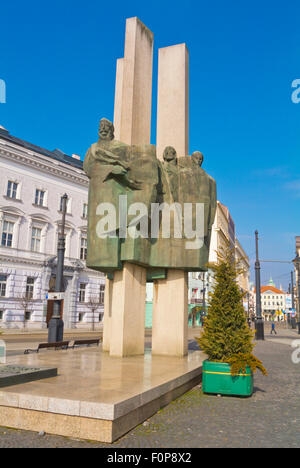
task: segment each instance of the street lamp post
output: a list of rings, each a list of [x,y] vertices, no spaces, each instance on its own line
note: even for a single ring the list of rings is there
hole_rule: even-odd
[[[260,265],[258,249],[258,231],[255,231],[256,247],[256,257],[255,268],[256,290],[256,339],[259,340],[264,340],[264,324],[262,316],[261,295],[261,284],[260,269]]]
[[[297,307],[298,329],[298,334],[300,334],[300,258],[298,252],[296,256],[296,257],[293,261],[295,268],[297,272],[297,299],[298,297],[297,303]]]
[[[62,222],[61,229],[58,240],[57,257],[57,268],[56,272],[55,293],[62,293],[63,287],[63,274],[64,266],[65,244],[65,222],[67,203],[68,196],[65,194],[62,198]],[[54,300],[53,314],[51,319],[49,323],[48,336],[48,342],[50,343],[63,341],[64,322],[61,317],[62,307],[62,299]]]
[[[203,272],[203,315],[205,315],[206,311],[206,302],[205,297],[206,299],[206,294],[205,277],[205,272]]]
[[[292,304],[292,310],[295,310],[295,304],[294,287],[294,276],[292,271],[291,274],[291,286]],[[296,322],[295,318],[291,317],[290,320],[291,325],[292,329],[296,329]]]

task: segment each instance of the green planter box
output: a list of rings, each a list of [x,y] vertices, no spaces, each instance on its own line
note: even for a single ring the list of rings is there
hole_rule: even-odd
[[[203,361],[203,382],[202,387],[204,393],[231,395],[248,397],[253,394],[253,374],[250,368],[246,366],[246,374],[240,374],[236,376],[231,376],[231,369],[229,364],[214,362],[207,360]]]

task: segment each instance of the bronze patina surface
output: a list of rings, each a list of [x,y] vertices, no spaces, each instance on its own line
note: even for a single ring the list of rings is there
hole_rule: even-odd
[[[101,119],[99,130],[99,140],[88,149],[84,162],[84,170],[90,179],[89,194],[87,267],[112,274],[116,269],[122,269],[122,262],[131,262],[146,267],[148,271],[147,279],[164,277],[166,269],[172,268],[188,271],[205,271],[208,260],[211,231],[215,216],[217,198],[215,180],[202,169],[203,154],[197,151],[190,156],[177,158],[176,149],[170,146],[165,149],[163,163],[157,159],[155,145],[129,145],[115,140],[113,124],[105,119]],[[202,204],[204,209],[203,224],[203,239],[198,248],[187,248],[194,239],[189,239],[184,228],[187,217],[184,204],[192,204],[190,225],[194,230],[196,225],[196,204]],[[120,203],[126,204],[126,210],[135,203],[143,203],[146,212],[141,216],[140,222],[149,227],[147,236],[139,235],[139,223],[136,228],[136,236],[125,234],[135,216],[129,213],[125,220],[120,217]],[[99,204],[108,203],[114,206],[117,224],[106,238],[99,237],[99,221],[105,214],[105,210],[99,211]],[[159,211],[159,235],[151,236],[151,216],[153,204],[165,204],[164,210]],[[170,211],[170,238],[162,238],[162,213],[171,205],[176,208]],[[178,235],[174,225],[177,209],[182,214],[182,235]]]

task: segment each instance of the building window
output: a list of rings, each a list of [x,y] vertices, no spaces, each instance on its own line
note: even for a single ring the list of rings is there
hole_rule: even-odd
[[[4,318],[4,311],[2,310],[0,310],[0,322],[2,322]]]
[[[32,312],[30,311],[26,311],[25,314],[25,321],[29,321],[31,320]]]
[[[41,231],[43,231],[39,228],[37,228],[33,227],[32,230],[31,247],[31,251],[36,252],[40,252],[41,240]]]
[[[86,260],[87,254],[87,238],[83,237],[81,239],[80,257],[81,260]]]
[[[31,277],[29,277],[27,278],[26,287],[26,298],[28,299],[32,299],[33,297],[34,287],[34,283],[35,279]]]
[[[71,209],[71,203],[70,198],[67,198],[66,203],[66,213],[71,214],[70,207]],[[62,212],[63,210],[63,196],[61,197],[60,198],[59,211]]]
[[[85,313],[79,313],[78,320],[79,322],[83,322],[84,321]]]
[[[105,286],[103,283],[102,285],[101,283],[100,288],[99,302],[102,306],[104,303],[105,290]]]
[[[45,191],[44,191],[37,189],[36,188],[35,199],[35,205],[42,206],[44,206],[45,196]]]
[[[7,197],[9,198],[16,199],[17,197],[17,195],[18,183],[10,181],[8,181],[7,190]]]
[[[5,297],[6,295],[7,276],[5,275],[0,275],[0,297]]]
[[[5,247],[12,247],[13,234],[14,222],[4,221],[3,224],[2,236],[1,245]]]
[[[86,290],[86,283],[80,283],[79,290],[79,302],[85,302]]]
[[[103,314],[104,315],[102,311],[100,314],[99,312],[99,322],[102,322],[103,318]]]
[[[87,218],[88,212],[88,205],[89,204],[85,203],[83,205],[83,212],[82,216],[85,220]]]

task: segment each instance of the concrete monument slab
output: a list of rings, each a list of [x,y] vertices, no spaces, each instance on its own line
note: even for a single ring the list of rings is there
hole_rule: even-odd
[[[31,367],[12,364],[8,365],[0,365],[0,388],[20,384],[22,384],[33,381],[57,376],[57,368],[49,368]]]
[[[200,351],[191,352],[184,358],[152,356],[150,350],[146,350],[145,355],[121,358],[111,357],[106,353],[101,353],[98,348],[78,348],[78,349],[10,357],[8,359],[10,366],[12,359],[17,366],[36,368],[45,367],[58,369],[58,377],[1,388],[0,395],[0,425],[34,431],[105,442],[112,442],[154,414],[161,408],[199,383],[202,375],[202,363],[205,357]]]

